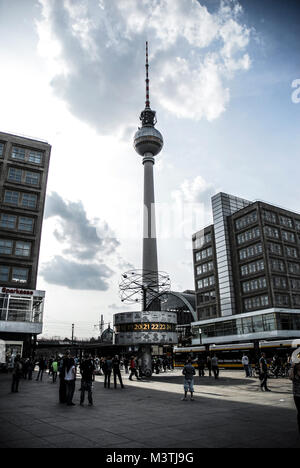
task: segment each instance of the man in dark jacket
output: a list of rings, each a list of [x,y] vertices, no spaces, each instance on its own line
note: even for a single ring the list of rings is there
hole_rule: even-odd
[[[14,393],[18,393],[19,386],[19,382],[22,375],[22,367],[21,356],[17,354],[14,360],[14,364],[12,376],[12,381],[11,392]]]
[[[181,401],[186,401],[187,399],[187,394],[189,390],[191,394],[191,401],[193,401],[194,383],[194,376],[196,372],[192,364],[192,362],[191,358],[189,358],[183,370],[183,375],[185,376],[184,383],[184,396]]]
[[[92,388],[93,378],[95,370],[95,365],[93,361],[91,356],[86,356],[84,360],[82,362],[80,366],[80,372],[82,377],[81,388],[81,394],[80,405],[83,406],[85,397],[85,394],[86,390],[88,392],[88,396],[89,406],[93,406]]]
[[[104,387],[110,388],[110,381],[112,369],[112,361],[110,357],[106,358],[103,364],[103,370],[105,375],[104,382]]]
[[[124,386],[122,380],[120,369],[120,361],[118,356],[117,355],[113,358],[112,363],[113,372],[114,380],[114,388],[117,388],[117,376],[118,378],[122,389]]]

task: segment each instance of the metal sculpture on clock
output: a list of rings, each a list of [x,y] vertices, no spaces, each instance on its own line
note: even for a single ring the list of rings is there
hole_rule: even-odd
[[[142,310],[146,311],[148,306],[158,294],[169,292],[171,288],[170,276],[167,273],[147,270],[131,270],[124,273],[121,278],[119,285],[120,296],[122,302],[135,303],[142,303]]]

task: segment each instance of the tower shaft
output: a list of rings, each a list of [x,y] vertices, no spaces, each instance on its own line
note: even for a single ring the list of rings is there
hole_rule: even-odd
[[[143,241],[143,271],[152,271],[157,274],[158,269],[157,250],[156,228],[155,209],[154,184],[153,168],[154,164],[154,156],[150,153],[146,153],[143,159],[144,171],[144,218]]]

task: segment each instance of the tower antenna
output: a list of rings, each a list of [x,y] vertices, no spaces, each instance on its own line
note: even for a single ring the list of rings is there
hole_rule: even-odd
[[[148,41],[146,41],[146,78],[146,103],[145,101],[146,106],[144,107],[149,108],[150,108],[149,83],[149,70],[148,53]]]

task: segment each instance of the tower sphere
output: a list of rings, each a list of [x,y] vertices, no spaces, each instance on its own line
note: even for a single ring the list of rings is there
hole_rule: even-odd
[[[154,157],[160,152],[163,146],[163,138],[161,134],[155,127],[151,126],[144,126],[138,130],[135,134],[134,139],[134,147],[136,151],[139,155],[143,156],[147,153],[151,153]]]

